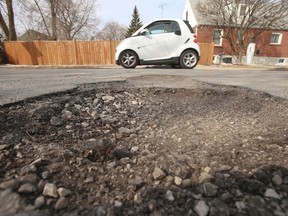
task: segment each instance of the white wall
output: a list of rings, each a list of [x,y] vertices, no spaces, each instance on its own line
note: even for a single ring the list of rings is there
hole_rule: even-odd
[[[274,57],[264,57],[254,56],[251,65],[255,65],[272,66],[287,67],[288,65],[288,58]],[[213,58],[213,64],[220,64],[221,58],[219,55],[214,55]],[[234,57],[229,55],[223,55],[222,58],[232,58],[232,64],[236,64],[237,60],[237,58],[235,55]],[[245,64],[247,60],[246,56],[243,56],[242,60],[243,64]],[[279,62],[280,59],[284,59],[284,62],[280,63]],[[221,64],[225,64],[223,60]]]
[[[184,9],[182,17],[183,20],[187,20],[186,19],[188,15],[188,20],[190,24],[193,28],[197,25],[197,22],[189,0],[186,0]]]

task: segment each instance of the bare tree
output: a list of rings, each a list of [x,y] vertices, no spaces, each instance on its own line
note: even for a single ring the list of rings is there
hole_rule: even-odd
[[[237,62],[242,64],[242,58],[249,43],[252,42],[256,42],[261,33],[268,29],[280,29],[283,27],[283,23],[287,21],[288,8],[287,5],[287,0],[206,0],[206,1],[199,3],[197,8],[202,15],[208,22],[217,27],[220,33],[223,32],[221,36],[222,38],[227,40],[233,52],[233,54],[237,56]],[[224,32],[219,30],[224,29]]]
[[[91,37],[93,31],[90,29],[96,29],[99,22],[96,16],[97,6],[97,0],[33,0],[32,3],[25,0],[17,0],[22,3],[23,7],[29,12],[25,14],[30,23],[26,28],[31,28],[42,32],[47,34],[52,40],[62,40],[83,39],[87,39]],[[23,15],[23,11],[21,14]]]
[[[9,29],[7,24],[3,15],[4,8],[4,4],[3,1],[4,0],[0,1],[0,8],[1,6],[0,11],[0,26],[6,37],[7,38],[9,38]]]
[[[57,32],[57,10],[59,9],[60,3],[59,5],[60,1],[58,0],[48,0],[48,3],[50,7],[51,13],[50,11],[51,15],[51,24],[52,36],[52,40],[57,40],[58,35]]]
[[[13,5],[13,1],[11,0],[5,0],[5,2],[4,4],[4,0],[1,0],[0,3],[0,26],[5,35],[7,39],[13,41],[17,40],[17,36],[15,27],[14,14]],[[5,15],[3,14],[7,14],[8,24],[7,23],[6,19],[5,21]],[[5,11],[5,6],[6,4],[6,9]]]
[[[98,24],[98,20],[95,18],[93,18],[93,12],[95,12],[95,1],[74,1],[73,5],[70,0],[62,0],[60,4],[59,5],[58,20],[58,24],[59,28],[58,32],[61,39],[70,40],[81,37],[81,31],[84,29],[92,28],[96,25]]]
[[[55,33],[53,33],[52,34],[50,29],[49,27],[49,23],[47,22],[49,22],[46,18],[47,16],[45,14],[45,8],[44,10],[42,6],[41,8],[40,1],[38,0],[34,0],[35,5],[37,9],[33,11],[35,12],[35,11],[39,12],[39,13],[41,17],[42,22],[39,23],[43,23],[43,25],[45,28],[46,32],[51,39],[55,38],[54,39],[54,40],[57,39],[56,26],[52,27],[52,33],[53,32],[53,31],[54,29],[54,32]],[[52,21],[53,18],[51,18]],[[52,17],[52,15],[50,16]],[[55,25],[55,23],[53,24]],[[52,26],[52,24],[50,25]],[[52,9],[51,10],[52,12]],[[54,18],[55,20],[55,17]]]
[[[101,31],[100,31],[92,38],[99,40],[121,40],[125,38],[126,30],[127,32],[127,27],[124,26],[114,21],[110,22],[108,22]]]

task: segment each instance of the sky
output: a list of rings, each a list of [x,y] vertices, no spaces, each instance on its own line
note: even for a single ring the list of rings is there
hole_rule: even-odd
[[[163,18],[181,18],[184,8],[185,4],[185,0],[97,0],[98,6],[99,4],[98,11],[98,17],[101,21],[101,25],[105,25],[106,23],[111,21],[115,21],[119,23],[128,27],[132,18],[133,10],[136,5],[140,15],[140,19],[142,22],[144,24],[154,19],[162,18],[162,10],[161,5],[163,5]]]

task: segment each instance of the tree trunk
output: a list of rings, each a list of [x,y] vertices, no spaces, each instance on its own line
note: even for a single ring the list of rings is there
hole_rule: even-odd
[[[50,40],[52,38],[51,33],[51,32],[45,19],[45,17],[42,11],[40,5],[39,7],[39,3],[35,0],[34,1],[34,2],[39,11],[40,14],[45,27],[46,31],[49,36]]]
[[[51,13],[52,31],[52,40],[57,40],[58,36],[57,38],[57,4],[58,0],[50,0]]]
[[[9,35],[8,40],[12,41],[16,41],[17,40],[17,36],[15,26],[14,17],[13,4],[13,0],[6,0],[7,9],[8,13],[9,27]]]
[[[9,30],[7,25],[5,21],[3,16],[2,15],[1,10],[0,12],[0,26],[5,35],[5,36],[8,40],[9,36]]]
[[[237,57],[237,64],[242,64],[242,62],[243,54],[242,49],[240,49]]]

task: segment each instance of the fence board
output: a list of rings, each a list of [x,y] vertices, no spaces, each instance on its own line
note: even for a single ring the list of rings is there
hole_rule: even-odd
[[[115,50],[120,41],[43,41],[23,42],[19,41],[15,42],[7,41],[3,43],[10,64],[23,65],[106,65],[115,64]],[[208,65],[212,64],[214,48],[213,43],[199,43],[201,54],[201,58],[199,64],[203,64]]]
[[[200,48],[201,56],[199,64],[204,65],[211,65],[213,62],[214,46],[214,44],[212,43],[199,43]]]

